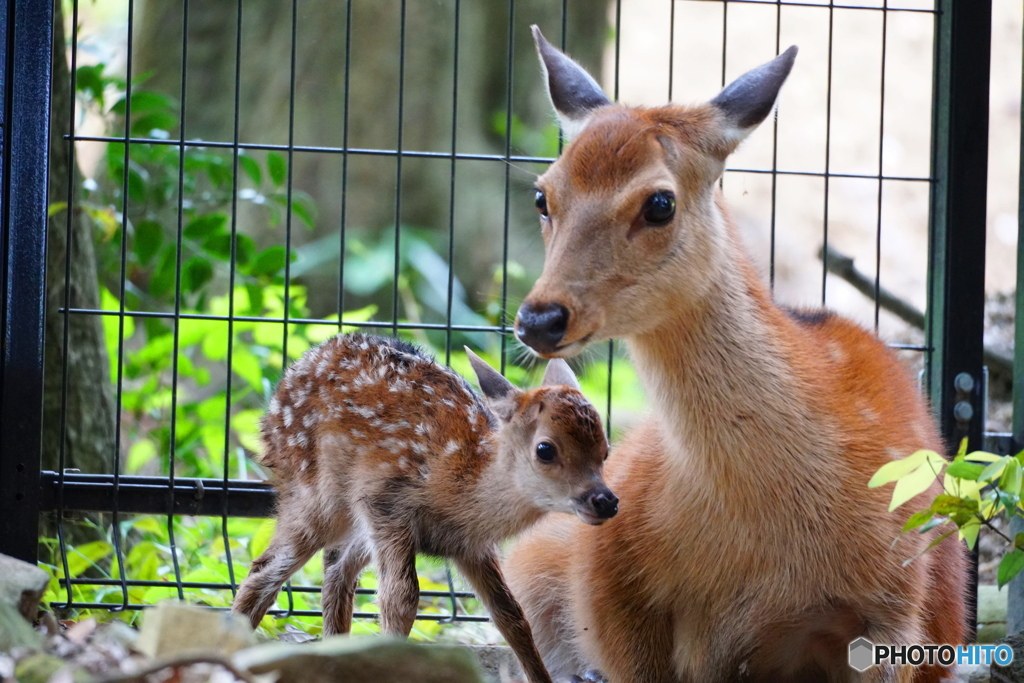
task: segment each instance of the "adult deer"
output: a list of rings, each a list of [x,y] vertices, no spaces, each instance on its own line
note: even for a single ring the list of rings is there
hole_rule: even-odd
[[[593,341],[624,338],[650,398],[650,418],[620,442],[604,473],[621,500],[621,514],[598,529],[549,516],[516,544],[505,565],[510,586],[525,608],[548,668],[557,677],[597,666],[613,683],[687,681],[937,681],[951,673],[938,668],[875,666],[860,676],[847,665],[848,644],[861,635],[876,643],[962,643],[965,636],[965,553],[962,544],[947,541],[905,567],[903,561],[923,550],[933,535],[899,534],[906,516],[887,514],[888,491],[867,489],[868,478],[883,464],[919,449],[941,447],[935,424],[915,384],[893,353],[872,334],[828,311],[789,311],[774,304],[743,247],[717,187],[728,154],[770,113],[797,54],[796,47],[742,76],[709,102],[698,106],[627,107],[613,104],[580,66],[547,43],[535,26],[534,33],[552,102],[571,144],[535,185],[546,255],[543,272],[517,314],[516,335],[543,357],[569,357]]]

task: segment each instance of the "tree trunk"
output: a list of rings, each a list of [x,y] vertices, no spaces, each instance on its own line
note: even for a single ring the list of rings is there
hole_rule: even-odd
[[[46,306],[44,363],[43,466],[48,469],[58,469],[61,446],[62,424],[66,425],[64,466],[88,472],[111,472],[114,453],[114,402],[101,318],[96,316],[76,315],[66,316],[60,311],[69,303],[73,308],[99,309],[99,292],[92,222],[78,207],[78,193],[81,177],[71,155],[71,143],[63,138],[71,129],[73,95],[65,48],[62,3],[58,0],[54,4],[54,28],[49,191],[51,216],[48,224]],[[65,260],[70,248],[71,254],[68,276],[65,282]],[[65,369],[67,374],[66,403],[62,389]],[[64,343],[65,323],[67,327],[67,350]],[[64,210],[55,210],[57,204],[66,204]]]
[[[348,147],[391,151],[399,145],[405,151],[451,152],[452,126],[455,1],[407,2],[403,46],[401,3],[395,0],[352,1],[351,60],[346,64],[346,3],[329,0],[304,0],[296,6],[294,112],[291,108],[292,3],[244,2],[242,13],[241,76],[239,86],[239,138],[244,142],[288,144],[291,113],[294,144],[338,148],[344,146],[346,67],[349,81]],[[504,2],[462,2],[460,7],[456,147],[459,153],[504,154],[508,69],[509,4]],[[342,155],[295,153],[293,187],[311,194],[320,212],[315,230],[293,229],[292,246],[339,234],[344,200],[347,234],[390,237],[396,221],[396,157],[350,153],[344,198]],[[185,138],[228,141],[233,140],[237,3],[215,2],[189,4]],[[493,264],[501,260],[505,210],[505,164],[499,161],[459,161],[455,179],[455,269],[473,298],[487,290]],[[547,0],[521,0],[515,3],[512,90],[513,129],[530,133],[513,136],[513,154],[552,153],[535,143],[551,119],[529,30],[529,24],[540,23],[554,43],[560,39],[561,5]],[[177,98],[181,93],[182,1],[140,2],[134,72],[152,74],[143,86]],[[427,228],[440,252],[446,253],[452,175],[450,158],[402,158],[400,226]],[[605,3],[570,2],[567,30],[567,47],[593,72],[598,72],[607,26]],[[513,259],[538,248],[535,218],[529,189],[538,166],[512,165],[511,234],[526,245],[511,247]],[[303,276],[314,315],[336,311],[340,260],[335,255],[328,264]],[[281,243],[284,237],[248,210],[239,225],[262,243]],[[391,316],[390,300],[381,302],[380,318]]]

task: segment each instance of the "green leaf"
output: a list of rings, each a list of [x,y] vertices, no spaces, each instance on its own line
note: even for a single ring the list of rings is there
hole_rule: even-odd
[[[939,526],[943,525],[949,521],[946,517],[933,517],[926,523],[919,528],[919,533],[923,534]]]
[[[930,462],[926,461],[916,469],[898,480],[894,489],[892,499],[888,510],[891,512],[918,495],[926,491],[937,478]]]
[[[258,162],[250,156],[241,152],[238,157],[239,166],[249,177],[257,188],[262,184],[262,173]]]
[[[79,67],[76,70],[76,88],[78,92],[85,93],[89,95],[97,104],[102,109],[104,102],[104,92],[106,83],[102,74],[106,66],[104,63],[99,64]]]
[[[140,203],[145,201],[147,194],[148,174],[134,164],[129,166],[128,177],[128,185],[129,197],[132,202]]]
[[[182,286],[184,290],[193,293],[199,290],[213,278],[213,267],[209,261],[200,257],[191,257],[184,265],[182,272]]]
[[[285,265],[286,249],[282,246],[271,246],[259,253],[256,257],[249,270],[249,273],[254,276],[265,275],[275,275],[283,269]]]
[[[962,456],[956,456],[959,457],[963,457],[964,460],[976,462],[995,462],[1002,459],[1004,456],[994,454],[982,451],[976,451]]]
[[[1016,459],[1010,458],[1008,463],[1000,479],[999,488],[1008,493],[1014,495],[1019,496],[1021,491],[1022,477],[1022,469],[1020,464]]]
[[[67,208],[67,202],[53,202],[48,205],[47,216],[51,218]]]
[[[210,235],[203,239],[201,247],[208,253],[218,259],[225,261],[230,261],[232,240],[229,233],[218,232]]]
[[[281,186],[285,183],[287,172],[287,164],[284,157],[280,154],[275,152],[269,152],[267,156],[267,165],[269,174],[274,185]]]
[[[993,462],[984,468],[982,472],[979,476],[979,481],[993,481],[1000,476],[1011,458],[1007,457],[1002,457],[997,461]]]
[[[165,249],[157,267],[151,280],[149,289],[152,296],[160,298],[165,296],[172,292],[175,284],[176,274],[176,252],[172,245],[170,248]]]
[[[183,231],[184,237],[191,239],[204,239],[219,232],[223,232],[227,223],[227,216],[222,213],[212,213],[201,215],[191,220],[185,227]]]
[[[973,463],[961,460],[950,464],[946,471],[949,476],[961,479],[973,481],[977,481],[984,469],[983,465]]]
[[[135,225],[133,245],[133,250],[141,264],[146,265],[150,262],[159,250],[163,242],[164,230],[160,224],[152,220],[144,220]]]
[[[901,532],[905,533],[921,526],[932,519],[933,515],[931,509],[925,509],[910,516],[904,526]]]
[[[919,468],[927,459],[927,455],[928,451],[920,450],[905,458],[890,462],[882,466],[874,475],[868,483],[869,488],[873,488],[897,481]]]
[[[1024,568],[1024,551],[1016,548],[1003,556],[997,571],[997,582],[1000,589],[1020,573]]]
[[[310,196],[296,191],[293,194],[292,205],[291,205],[293,213],[310,229],[315,228],[317,212],[315,204]]]
[[[136,89],[132,91],[131,102],[131,107],[133,115],[154,111],[165,111],[173,109],[172,101],[167,97],[159,93],[153,91]],[[124,99],[114,106],[115,111],[119,105],[123,108],[119,111],[114,112],[124,115]]]
[[[232,357],[232,368],[235,373],[242,378],[252,387],[258,391],[261,389],[262,381],[262,365],[257,357],[241,348],[236,348]]]
[[[972,513],[978,511],[978,502],[973,499],[966,499],[944,493],[936,496],[930,508],[933,514],[941,516],[949,516],[960,511],[966,511]]]
[[[71,578],[78,578],[83,572],[92,567],[111,554],[113,548],[107,541],[98,540],[78,545],[70,548],[67,556],[68,568]]]

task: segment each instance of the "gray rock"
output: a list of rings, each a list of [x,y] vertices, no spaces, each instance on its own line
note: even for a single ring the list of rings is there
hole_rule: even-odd
[[[469,649],[473,652],[480,664],[484,674],[484,679],[490,683],[499,683],[504,680],[508,680],[508,676],[514,678],[522,676],[520,664],[510,647],[504,646],[488,645],[486,646],[470,646]]]
[[[993,664],[990,669],[991,681],[1001,683],[1005,682],[1018,683],[1024,682],[1024,633],[1019,633],[1002,639],[999,643],[1010,645],[1013,651],[1013,660],[1008,666],[1004,667]]]
[[[13,606],[30,622],[34,621],[40,600],[49,583],[49,575],[34,565],[5,555],[0,554],[0,601]]]
[[[0,653],[8,653],[16,649],[41,649],[44,641],[43,635],[35,631],[30,623],[26,621],[16,607],[6,602],[0,601]]]
[[[478,665],[472,653],[466,648],[456,646],[420,645],[404,641],[373,637],[365,638],[334,636],[318,642],[299,644],[275,642],[260,645],[235,653],[232,659],[236,667],[258,674],[277,673],[279,683],[334,683],[339,680],[348,683],[484,683]]]

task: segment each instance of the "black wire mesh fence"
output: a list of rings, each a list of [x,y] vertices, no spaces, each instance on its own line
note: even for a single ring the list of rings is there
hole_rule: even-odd
[[[12,283],[24,271],[5,269],[4,454],[0,456],[1,546],[27,556],[42,534],[40,558],[58,580],[49,598],[54,607],[135,611],[169,596],[227,608],[252,559],[270,539],[273,492],[254,460],[258,419],[283,368],[313,345],[342,330],[365,329],[418,341],[461,372],[469,370],[461,346],[467,343],[520,384],[538,377],[510,334],[510,321],[544,260],[529,192],[533,181],[562,145],[549,113],[527,28],[533,22],[601,79],[612,98],[636,104],[707,100],[731,79],[795,43],[802,49],[778,112],[731,160],[722,187],[777,297],[788,303],[829,305],[877,329],[926,373],[948,439],[967,432],[980,438],[980,419],[956,424],[948,407],[953,371],[981,375],[980,322],[969,315],[983,281],[983,253],[957,247],[978,208],[962,189],[976,185],[984,154],[951,171],[960,126],[987,115],[987,102],[964,96],[976,53],[985,55],[985,2],[967,10],[948,1],[777,2],[718,0],[436,2],[286,2],[268,4],[73,0],[57,8],[53,74],[50,195],[34,226],[49,221],[50,257],[47,280],[20,298]],[[578,365],[584,386],[613,435],[635,423],[643,411],[643,393],[623,351],[610,344],[592,350]],[[441,623],[487,621],[481,610],[440,564],[422,561],[419,636],[437,638]],[[317,632],[319,565],[317,558],[284,589],[274,613]],[[12,368],[22,345],[40,350],[29,380],[38,383],[44,424],[15,433],[7,420],[21,409]],[[924,330],[910,328],[885,310],[886,290],[933,314]],[[830,249],[855,258],[867,296],[830,274]],[[14,311],[33,296],[46,301],[45,392],[41,335]],[[4,221],[16,221],[8,183],[17,177],[17,128],[5,144]],[[3,3],[10,22],[4,62],[40,36],[15,30],[21,3]],[[359,589],[358,628],[372,630],[374,574],[368,573]],[[9,231],[3,244],[10,264],[23,236]],[[30,87],[38,73],[8,80],[11,90]],[[5,94],[4,111],[10,122],[16,102]],[[41,462],[10,455],[28,448]],[[971,339],[950,342],[953,326]],[[22,490],[39,490],[27,507]]]

